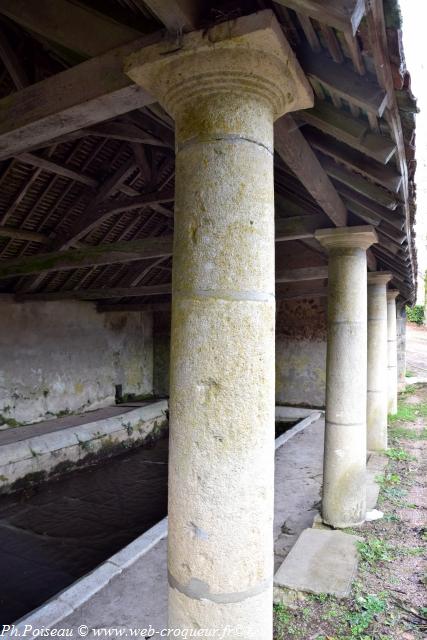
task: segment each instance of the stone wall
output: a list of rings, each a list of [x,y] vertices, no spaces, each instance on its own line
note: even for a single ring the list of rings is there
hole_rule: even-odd
[[[157,312],[153,314],[153,386],[154,394],[158,397],[164,397],[169,395],[169,379],[170,357],[170,334],[171,318],[170,313]]]
[[[276,330],[276,403],[280,404],[321,408],[325,405],[326,358],[327,333],[326,298],[310,298],[301,300],[277,300]]]
[[[55,416],[62,413],[86,410],[114,403],[116,385],[122,385],[123,393],[132,393],[137,395],[152,394],[153,388],[152,319],[150,314],[136,313],[97,313],[93,304],[85,302],[69,301],[16,303],[2,300],[0,316],[0,407],[1,421],[14,425],[13,421],[28,423]]]
[[[325,404],[326,333],[327,322],[326,313],[327,298],[311,298],[304,300],[277,301],[276,338],[276,404],[323,408]],[[159,396],[167,396],[169,392],[170,321],[170,314],[160,313],[154,315],[153,341],[154,361],[154,393]]]

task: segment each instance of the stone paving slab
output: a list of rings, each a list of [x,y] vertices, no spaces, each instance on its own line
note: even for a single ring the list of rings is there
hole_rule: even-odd
[[[274,578],[275,600],[280,602],[282,590],[319,594],[324,593],[341,598],[350,596],[352,582],[357,574],[358,556],[356,546],[357,537],[338,531],[319,529],[307,529],[302,532],[294,546],[277,572]]]

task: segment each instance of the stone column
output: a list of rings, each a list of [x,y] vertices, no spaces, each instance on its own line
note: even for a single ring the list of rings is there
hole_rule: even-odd
[[[387,307],[386,286],[393,276],[389,273],[381,272],[368,273],[368,326],[367,341],[368,347],[367,356],[368,360],[367,373],[367,449],[373,451],[380,451],[387,449],[387,427],[388,385],[387,381],[388,369],[387,344]]]
[[[378,239],[372,226],[361,226],[316,231],[315,237],[329,251],[328,298],[328,335],[326,377],[326,413],[322,513],[323,522],[334,527],[343,528],[364,522],[366,509],[366,408],[367,378],[367,265],[366,250]]]
[[[177,49],[176,42],[152,46],[129,58],[126,72],[159,100],[176,121],[175,231],[174,236],[170,394],[169,522],[168,551],[169,587],[169,627],[176,629],[238,629],[230,637],[272,639],[273,510],[274,466],[274,331],[275,327],[273,140],[273,120],[288,111],[308,107],[313,103],[310,89],[271,11],[265,11],[214,27],[207,32],[194,32],[184,35]]]
[[[407,322],[405,305],[403,304],[397,306],[397,322],[396,326],[397,340],[397,369],[398,391],[404,390],[406,385],[406,320]]]
[[[400,292],[396,290],[389,290],[387,293],[387,313],[388,335],[388,413],[394,416],[397,412],[397,343],[396,320],[396,299]]]

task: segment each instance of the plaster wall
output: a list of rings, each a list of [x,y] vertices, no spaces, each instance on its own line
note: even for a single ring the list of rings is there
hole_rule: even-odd
[[[326,298],[309,298],[301,300],[277,300],[276,330],[276,404],[282,404],[321,408],[325,406],[325,402],[327,326],[326,305]]]
[[[116,385],[122,385],[123,393],[150,394],[153,389],[152,319],[150,314],[136,313],[108,313],[98,314],[91,303],[74,301],[30,302],[20,304],[2,300],[0,316],[0,413],[4,419],[25,423],[38,421],[62,412],[73,412],[92,409],[114,403]]]
[[[279,404],[323,408],[325,404],[326,353],[326,329],[327,323],[326,310],[327,298],[309,298],[304,300],[277,300],[276,331],[276,403]],[[154,315],[153,339],[154,361],[154,393],[159,396],[167,396],[169,392],[170,323],[170,314],[159,313]]]

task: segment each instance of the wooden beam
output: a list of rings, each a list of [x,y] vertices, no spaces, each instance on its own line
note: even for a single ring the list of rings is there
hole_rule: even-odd
[[[48,172],[53,173],[62,177],[68,178],[96,189],[98,186],[98,181],[77,171],[55,161],[49,160],[31,153],[23,153],[16,157],[17,160],[24,162],[33,166],[38,167]]]
[[[368,122],[358,119],[325,102],[317,101],[313,109],[298,111],[299,118],[318,129],[383,164],[387,163],[396,151],[396,144],[388,137],[371,132]]]
[[[401,231],[404,224],[404,220],[397,209],[393,212],[347,187],[343,184],[339,184],[337,188],[341,196],[345,202],[348,209],[357,215],[365,219],[364,216],[370,216],[377,220],[377,225],[381,221],[387,222],[393,226],[399,231]]]
[[[413,253],[410,203],[408,167],[407,167],[405,143],[401,119],[394,88],[393,79],[384,13],[384,8],[382,0],[370,0],[367,14],[367,24],[372,54],[377,75],[380,85],[386,90],[389,100],[387,115],[387,120],[397,145],[397,160],[402,179],[402,191],[405,215],[405,228],[408,241],[408,247],[412,280],[412,298],[415,294],[416,288],[416,257]]]
[[[308,289],[305,291],[283,291],[285,292],[277,291],[276,294],[276,300],[287,300],[296,299],[294,300],[312,298],[327,297],[328,293],[327,287],[322,287],[320,288],[312,289]]]
[[[402,181],[402,177],[392,165],[384,165],[349,147],[335,140],[332,137],[323,135],[320,131],[311,130],[309,131],[304,131],[305,136],[311,146],[319,151],[367,178],[394,193],[398,193],[400,189]]]
[[[39,292],[35,293],[19,294],[15,296],[17,301],[26,301],[37,300],[50,301],[66,299],[94,300],[107,299],[149,296],[170,294],[172,290],[172,285],[168,283],[158,285],[131,287],[121,287],[88,289],[78,289],[49,292]]]
[[[200,11],[200,3],[195,0],[143,0],[134,0],[138,6],[140,3],[143,8],[148,7],[151,12],[169,31],[177,32],[195,30]]]
[[[381,118],[387,105],[387,94],[378,84],[375,78],[370,76],[357,74],[347,65],[335,63],[325,53],[312,53],[308,48],[298,49],[298,59],[304,71],[309,78],[321,83],[328,91],[356,106]]]
[[[98,123],[154,102],[153,98],[139,86],[134,84],[123,72],[123,60],[127,55],[159,40],[161,36],[159,33],[143,37],[129,44],[89,60],[23,89],[0,100],[0,161],[69,133]]]
[[[171,310],[171,302],[161,303],[141,303],[137,302],[135,303],[99,303],[96,308],[98,313],[111,312],[127,312],[131,311],[140,312],[159,312],[163,311],[167,312]]]
[[[296,175],[307,190],[314,198],[325,213],[336,226],[345,226],[347,222],[347,212],[343,203],[314,153],[291,116],[285,116],[276,121],[274,126],[275,144],[275,149],[281,158]]]
[[[67,270],[91,266],[97,266],[118,263],[126,263],[151,258],[171,256],[173,240],[171,235],[164,237],[156,237],[87,247],[74,250],[37,254],[0,262],[0,279],[52,272],[59,270]]]
[[[165,284],[129,287],[115,287],[90,289],[78,289],[49,292],[24,293],[15,295],[16,301],[44,300],[42,301],[69,299],[98,300],[107,299],[163,295],[172,293],[172,283],[165,283]],[[307,268],[286,270],[276,276],[276,283],[289,282],[298,282],[311,280],[326,279],[328,276],[328,266],[319,266]]]
[[[109,123],[103,123],[87,129],[87,135],[92,135],[98,137],[120,140],[135,143],[145,144],[160,147],[174,148],[173,140],[169,142],[166,142],[152,135],[147,133],[134,124],[128,123],[113,122]]]
[[[0,57],[8,72],[17,90],[22,89],[29,84],[28,77],[25,70],[22,65],[15,52],[10,45],[6,36],[2,28],[0,28]]]
[[[51,241],[49,237],[43,234],[23,229],[19,229],[6,226],[0,226],[0,237],[8,237],[13,239],[22,240],[29,242],[33,242],[41,244],[49,244]],[[0,261],[0,265],[2,264]]]
[[[66,235],[58,236],[54,243],[54,247],[58,249],[71,246],[74,243],[82,238],[106,220],[116,214],[137,209],[141,209],[152,204],[161,203],[173,202],[174,196],[173,191],[169,190],[162,193],[157,191],[150,193],[137,196],[131,199],[118,199],[110,201],[105,204],[100,204],[98,208],[91,208],[89,213],[79,217],[79,218],[72,228],[67,230]]]
[[[374,184],[359,174],[350,171],[327,156],[323,156],[319,153],[319,158],[323,167],[326,172],[333,180],[341,183],[360,194],[372,200],[378,204],[390,210],[394,211],[397,207],[399,203],[395,195],[379,186]]]
[[[141,32],[126,25],[117,22],[106,15],[79,4],[66,0],[39,0],[32,2],[25,0],[0,0],[0,13],[4,15],[29,31],[35,33],[49,41],[87,58],[98,55],[136,39],[140,36]]]
[[[318,266],[316,267],[310,267],[285,270],[276,275],[276,283],[291,282],[326,279],[328,278],[328,266]]]
[[[161,236],[129,241],[124,241],[93,246],[88,246],[66,250],[20,257],[0,262],[0,279],[26,276],[36,274],[45,274],[60,270],[63,271],[86,267],[133,262],[150,258],[167,257],[172,255],[173,236]],[[312,216],[303,216],[276,221],[276,242],[313,238],[315,229],[325,226],[324,216],[319,214]],[[0,235],[37,242],[49,243],[48,237],[37,233],[0,227]]]
[[[277,219],[275,220],[275,242],[309,239],[314,237],[314,232],[320,228],[325,228],[328,226],[325,222],[325,218],[323,214],[315,214],[313,215],[308,215]]]
[[[320,22],[328,25],[342,31],[350,31],[355,34],[365,13],[365,0],[274,0],[278,3],[295,11],[316,19]]]

